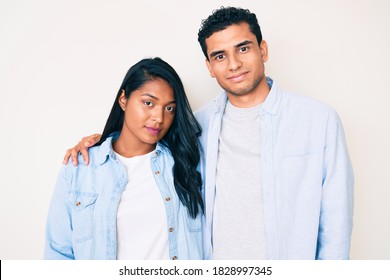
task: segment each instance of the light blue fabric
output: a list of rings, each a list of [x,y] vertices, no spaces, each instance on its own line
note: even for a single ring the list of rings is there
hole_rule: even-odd
[[[347,149],[343,128],[337,113],[327,105],[309,98],[282,91],[271,79],[266,78],[271,89],[259,112],[261,116],[261,171],[263,194],[264,218],[269,259],[348,259],[352,227],[353,205],[353,172]],[[205,258],[212,258],[212,223],[218,148],[218,142],[223,114],[227,99],[226,93],[222,93],[212,102],[194,113],[204,130],[200,139],[203,150],[202,174],[205,186],[204,192],[206,209],[206,215],[203,222]],[[244,200],[241,207],[245,207]]]
[[[56,185],[48,214],[44,258],[49,259],[116,259],[116,214],[121,195],[127,183],[127,171],[117,158],[112,148],[112,139],[110,136],[102,145],[89,149],[90,163],[87,167],[79,155],[79,166],[74,166],[70,163],[61,169]],[[202,259],[202,241],[201,218],[200,213],[195,220],[190,218],[187,209],[181,203],[174,189],[172,170],[174,162],[169,150],[164,146],[158,143],[155,151],[150,158],[151,167],[165,206],[168,226],[169,254],[171,259]],[[173,232],[169,231],[173,227]]]

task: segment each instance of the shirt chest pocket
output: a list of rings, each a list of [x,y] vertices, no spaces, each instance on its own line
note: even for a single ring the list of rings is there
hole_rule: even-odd
[[[309,183],[308,181],[313,174],[312,170],[315,166],[313,159],[313,153],[302,153],[302,154],[291,156],[285,156],[282,161],[282,172],[284,181],[284,185],[289,186],[293,189],[295,189],[300,186]]]
[[[93,236],[93,224],[95,203],[97,199],[98,195],[94,193],[71,193],[68,198],[68,203],[71,208],[73,237],[74,241],[78,243],[91,239]]]

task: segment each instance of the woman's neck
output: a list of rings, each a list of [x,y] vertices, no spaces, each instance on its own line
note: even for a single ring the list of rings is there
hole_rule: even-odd
[[[155,149],[156,145],[157,144],[138,143],[134,143],[134,141],[129,141],[129,139],[125,139],[125,137],[121,134],[116,141],[112,144],[114,151],[124,157],[129,158],[146,154],[151,152]]]

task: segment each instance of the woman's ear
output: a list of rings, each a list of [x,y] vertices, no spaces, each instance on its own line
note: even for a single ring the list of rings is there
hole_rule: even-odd
[[[125,111],[126,106],[127,102],[126,95],[125,97],[125,92],[126,91],[122,90],[121,94],[118,100],[118,102],[123,111]]]

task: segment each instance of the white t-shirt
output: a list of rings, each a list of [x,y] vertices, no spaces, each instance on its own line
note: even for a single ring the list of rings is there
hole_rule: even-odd
[[[128,183],[123,193],[118,207],[117,216],[117,259],[128,259],[139,260],[148,259],[152,260],[169,259],[169,249],[166,210],[159,190],[152,173],[150,162],[151,153],[130,158],[126,158],[116,153],[116,155],[122,164],[126,167],[128,174]]]
[[[219,141],[216,181],[216,191],[213,222],[213,259],[267,259],[267,252],[263,212],[260,157],[261,122],[260,115],[260,105],[250,108],[237,108],[228,102],[224,113]]]

